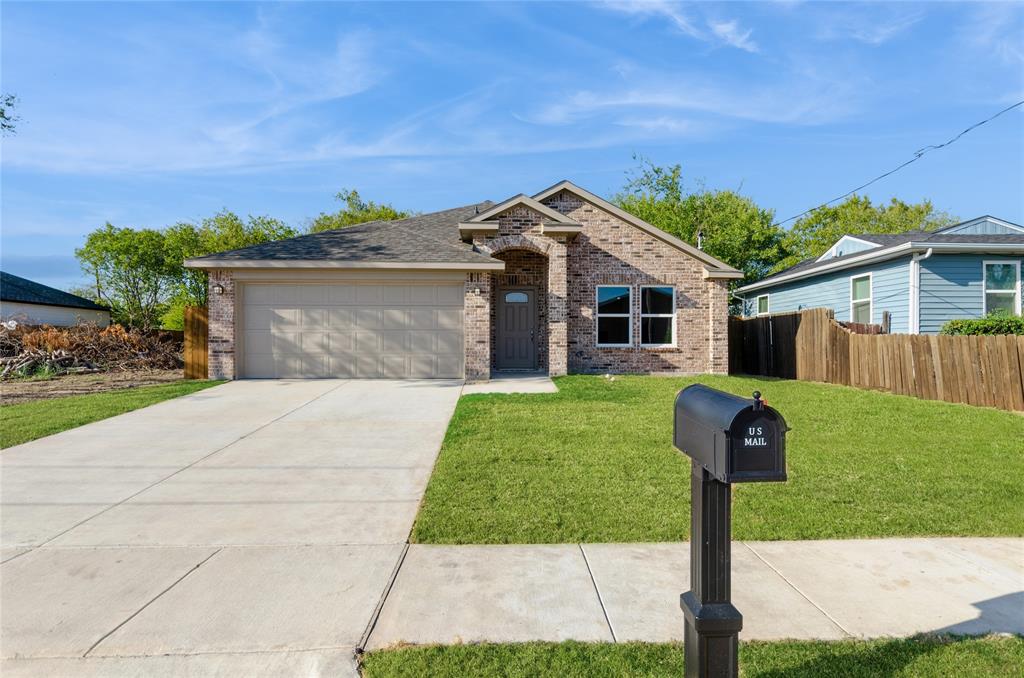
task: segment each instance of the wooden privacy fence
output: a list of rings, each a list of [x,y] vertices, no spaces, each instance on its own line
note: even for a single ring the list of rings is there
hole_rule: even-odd
[[[208,379],[208,366],[207,362],[208,350],[208,313],[206,307],[196,307],[190,306],[184,308],[184,378],[189,379]]]
[[[812,309],[749,319],[731,318],[729,329],[731,373],[752,374],[847,385],[928,399],[1024,411],[1024,336],[952,336],[855,333],[835,322],[830,309]]]

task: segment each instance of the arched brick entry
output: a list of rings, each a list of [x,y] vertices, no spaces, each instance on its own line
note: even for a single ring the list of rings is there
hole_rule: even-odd
[[[536,301],[536,369],[547,372],[549,355],[547,322],[548,314],[548,259],[536,243],[529,242],[530,248],[513,247],[512,243],[504,243],[500,251],[492,252],[492,256],[505,262],[506,266],[505,271],[492,273],[491,326],[491,364],[493,368],[500,369],[501,363],[499,352],[501,348],[499,322],[502,295],[513,290],[533,289]]]

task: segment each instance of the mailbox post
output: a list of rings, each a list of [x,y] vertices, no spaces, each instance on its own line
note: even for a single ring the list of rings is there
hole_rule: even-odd
[[[730,678],[738,676],[738,634],[742,627],[742,615],[731,603],[731,482],[780,482],[786,480],[785,435],[788,429],[781,415],[762,401],[759,392],[754,392],[752,401],[701,385],[692,385],[680,392],[675,401],[674,446],[691,458],[691,535],[690,590],[680,596],[680,605],[684,613],[685,674],[687,678]]]

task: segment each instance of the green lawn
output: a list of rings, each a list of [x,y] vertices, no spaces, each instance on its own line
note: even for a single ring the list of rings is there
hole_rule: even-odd
[[[962,638],[925,638],[867,641],[740,643],[740,675],[750,678],[875,678],[879,676],[924,678],[1019,677],[1024,671],[1024,640],[1018,637]],[[426,676],[436,678],[472,676],[477,677],[616,677],[624,676],[677,677],[683,675],[683,650],[678,644],[611,644],[568,642],[560,643],[491,644],[404,648],[370,653],[363,658],[364,678],[388,678]]]
[[[224,382],[214,381],[182,381],[176,383],[116,390],[107,392],[41,400],[0,407],[0,448],[6,448],[163,401],[196,392]]]
[[[558,379],[559,393],[540,395],[473,395],[460,399],[413,531],[413,541],[433,543],[544,543],[666,541],[686,540],[689,526],[689,462],[671,445],[673,400],[677,390],[697,381],[747,397],[756,388],[788,421],[788,483],[734,485],[734,538],[769,540],[927,535],[1024,536],[1024,415],[814,383],[734,377],[659,378],[570,376]]]

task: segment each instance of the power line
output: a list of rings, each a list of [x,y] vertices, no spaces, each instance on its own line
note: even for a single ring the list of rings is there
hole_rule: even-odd
[[[781,221],[775,223],[774,226],[779,226],[799,218],[813,211],[826,206],[850,196],[863,189],[897,172],[920,159],[929,152],[943,148],[952,144],[971,131],[997,118],[1007,112],[1024,104],[1024,99],[1002,110],[988,118],[970,126],[944,143],[926,146],[914,152],[914,157],[898,166],[843,194],[824,203]]]

